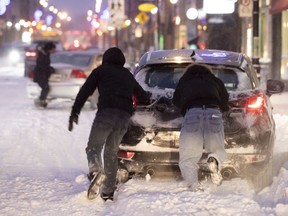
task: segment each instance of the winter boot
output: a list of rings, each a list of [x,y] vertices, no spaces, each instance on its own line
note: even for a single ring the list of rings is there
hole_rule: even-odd
[[[188,189],[192,191],[193,192],[203,192],[204,191],[204,187],[203,186],[200,182],[197,182],[193,184],[189,186],[188,185]]]
[[[34,105],[38,108],[46,108],[47,106],[47,102],[44,100],[43,100],[38,99],[34,100]]]
[[[211,179],[212,183],[213,183],[219,186],[220,185],[221,185],[223,178],[220,172],[218,165],[218,161],[213,157],[209,157],[207,161],[208,166],[211,173]]]
[[[44,108],[46,108],[48,104],[45,100],[40,100],[40,106]]]
[[[105,174],[103,172],[99,172],[96,174],[97,173],[92,174],[94,175],[94,178],[92,180],[88,190],[87,197],[87,198],[91,200],[91,199],[95,199],[99,194],[100,192],[100,188],[102,184],[105,179]]]
[[[105,201],[109,200],[113,201],[114,197],[114,191],[112,192],[107,194],[102,192],[101,194],[101,198]]]

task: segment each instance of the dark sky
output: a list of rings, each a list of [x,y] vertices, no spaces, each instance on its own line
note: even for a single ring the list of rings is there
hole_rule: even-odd
[[[86,20],[87,11],[89,10],[93,10],[94,11],[95,4],[95,0],[49,0],[49,5],[53,5],[59,9],[59,10],[67,12],[72,19],[71,23],[69,24],[69,28],[73,29],[73,30],[77,29],[78,30],[85,30],[87,27],[88,23]]]
[[[95,4],[95,0],[49,0],[49,4],[52,5],[56,6],[57,8],[61,10],[66,11],[70,14],[72,18],[76,15],[86,14],[89,9],[92,10],[94,9]]]

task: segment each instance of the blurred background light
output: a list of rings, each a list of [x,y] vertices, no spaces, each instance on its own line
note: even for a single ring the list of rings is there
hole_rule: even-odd
[[[187,18],[191,20],[195,20],[198,16],[198,12],[196,8],[189,8],[186,13]]]
[[[208,14],[229,14],[234,12],[235,8],[235,2],[238,0],[203,0],[203,10]]]

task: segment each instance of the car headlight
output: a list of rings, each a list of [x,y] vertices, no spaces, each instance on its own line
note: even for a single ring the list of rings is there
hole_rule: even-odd
[[[16,62],[20,60],[20,53],[19,52],[15,50],[11,50],[9,54],[9,60],[12,62]]]

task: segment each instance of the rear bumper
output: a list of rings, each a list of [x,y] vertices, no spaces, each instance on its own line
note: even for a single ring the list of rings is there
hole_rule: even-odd
[[[49,83],[50,89],[48,96],[48,99],[70,99],[74,100],[76,97],[80,89],[84,82],[82,83],[77,83],[77,84],[69,82],[63,82],[59,83]],[[38,84],[31,81],[28,81],[26,89],[28,98],[35,99],[39,97],[40,95],[41,89],[38,85]]]
[[[170,171],[180,171],[178,166],[179,162],[179,153],[178,149],[173,149],[169,152],[166,147],[166,151],[137,151],[137,146],[132,147],[120,146],[120,151],[124,151],[135,152],[134,156],[130,159],[118,157],[120,162],[130,173],[146,174],[149,170],[153,170],[153,172]],[[245,149],[241,147],[227,150],[227,160],[222,163],[221,168],[221,172],[230,172],[239,175],[237,176],[245,175],[245,170],[249,167],[257,165],[258,166],[265,165],[271,158],[272,152],[266,151],[258,151],[253,148],[253,146],[249,146],[249,147]],[[203,152],[202,158],[200,160],[198,164],[201,170],[208,171],[206,160],[207,162],[207,153]]]

